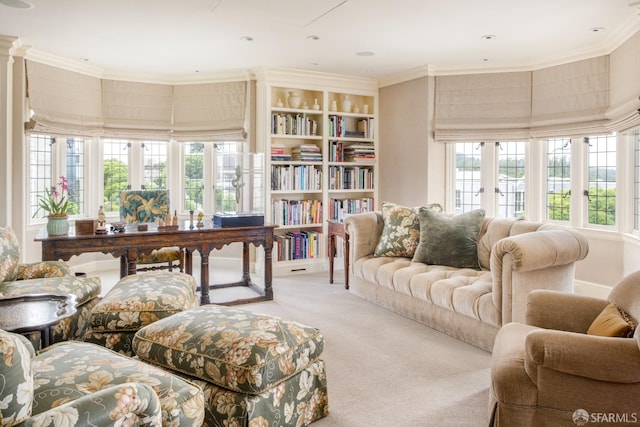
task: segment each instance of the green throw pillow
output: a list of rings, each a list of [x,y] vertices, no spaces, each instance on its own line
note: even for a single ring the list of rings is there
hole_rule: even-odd
[[[374,256],[405,257],[413,257],[419,241],[420,233],[420,227],[418,215],[420,207],[407,207],[388,202],[383,202],[381,208],[384,225],[379,241],[374,252]],[[425,208],[431,209],[442,210],[440,205],[435,204],[425,206]]]
[[[412,261],[433,265],[441,265],[462,268],[480,269],[477,251],[477,239],[485,217],[485,210],[479,209],[457,215],[452,216],[429,209],[421,208],[419,212],[420,232],[420,240]]]

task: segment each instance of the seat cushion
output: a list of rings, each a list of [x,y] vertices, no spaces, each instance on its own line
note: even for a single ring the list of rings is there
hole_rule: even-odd
[[[93,309],[90,318],[90,330],[103,332],[108,331],[135,331],[153,322],[178,312],[198,306],[198,298],[196,294],[197,283],[194,277],[187,274],[175,272],[154,272],[144,274],[127,276],[120,280],[96,305]]]
[[[263,315],[221,306],[209,305],[176,314],[140,329],[134,337],[133,348],[139,358],[153,364],[202,379],[230,390],[251,394],[258,394],[297,374],[320,356],[324,346],[323,336],[319,330],[293,321],[285,321],[273,316]]]
[[[160,263],[174,261],[181,261],[183,257],[183,252],[177,247],[167,247],[165,248],[157,249],[148,254],[143,254],[137,258],[137,264],[145,264]]]
[[[34,415],[38,414],[68,401],[74,400],[111,386],[129,382],[151,385],[161,401],[163,426],[201,426],[204,418],[204,397],[200,388],[186,380],[166,371],[134,359],[125,357],[95,344],[76,342],[64,342],[49,347],[32,360],[33,375],[35,384]]]

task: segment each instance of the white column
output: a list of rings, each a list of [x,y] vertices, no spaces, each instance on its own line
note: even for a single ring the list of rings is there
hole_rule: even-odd
[[[12,225],[12,207],[13,203],[12,192],[12,166],[13,158],[12,154],[13,128],[13,116],[12,112],[13,98],[13,57],[14,51],[19,42],[17,38],[6,36],[0,36],[0,195],[0,225]]]

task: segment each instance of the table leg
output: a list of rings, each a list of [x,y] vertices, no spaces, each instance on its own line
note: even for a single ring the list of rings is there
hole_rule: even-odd
[[[130,249],[128,252],[127,256],[128,262],[128,275],[133,275],[137,273],[137,251],[134,249]]]
[[[243,242],[243,247],[242,270],[242,282],[244,286],[249,286],[250,282],[251,284],[250,269],[249,242]]]
[[[201,285],[200,289],[201,293],[201,305],[210,304],[209,287],[209,250],[201,251]]]
[[[264,251],[265,252],[264,277],[265,284],[264,285],[265,297],[271,300],[273,299],[272,278],[272,246],[265,244]]]
[[[120,256],[120,278],[123,278],[128,275],[126,274],[128,273],[127,260],[126,256],[122,255],[124,256]]]
[[[343,256],[344,264],[345,286],[345,289],[349,289],[349,259],[350,249],[349,234],[345,232],[344,235],[343,239],[344,243],[344,252]]]
[[[53,326],[47,326],[40,331],[41,335],[41,345],[43,349],[51,345],[53,333]]]
[[[191,275],[193,271],[192,266],[192,251],[188,249],[185,249],[185,273]]]
[[[335,244],[336,241],[334,233],[328,233],[327,243],[328,247],[329,265],[329,272],[330,284],[333,284],[334,280],[334,259],[336,251]]]

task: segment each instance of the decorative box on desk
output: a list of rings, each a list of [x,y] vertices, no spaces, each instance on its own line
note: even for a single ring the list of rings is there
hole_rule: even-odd
[[[75,222],[75,233],[78,235],[93,235],[97,229],[98,221],[97,219],[77,219]]]
[[[231,227],[254,226],[259,226],[264,225],[264,214],[258,213],[241,213],[237,214],[217,213],[213,217],[213,223],[214,227]]]
[[[215,191],[216,195],[216,212],[213,217],[213,227],[227,227],[260,226],[264,225],[264,157],[262,153],[246,153],[222,152],[217,154],[217,178]]]

